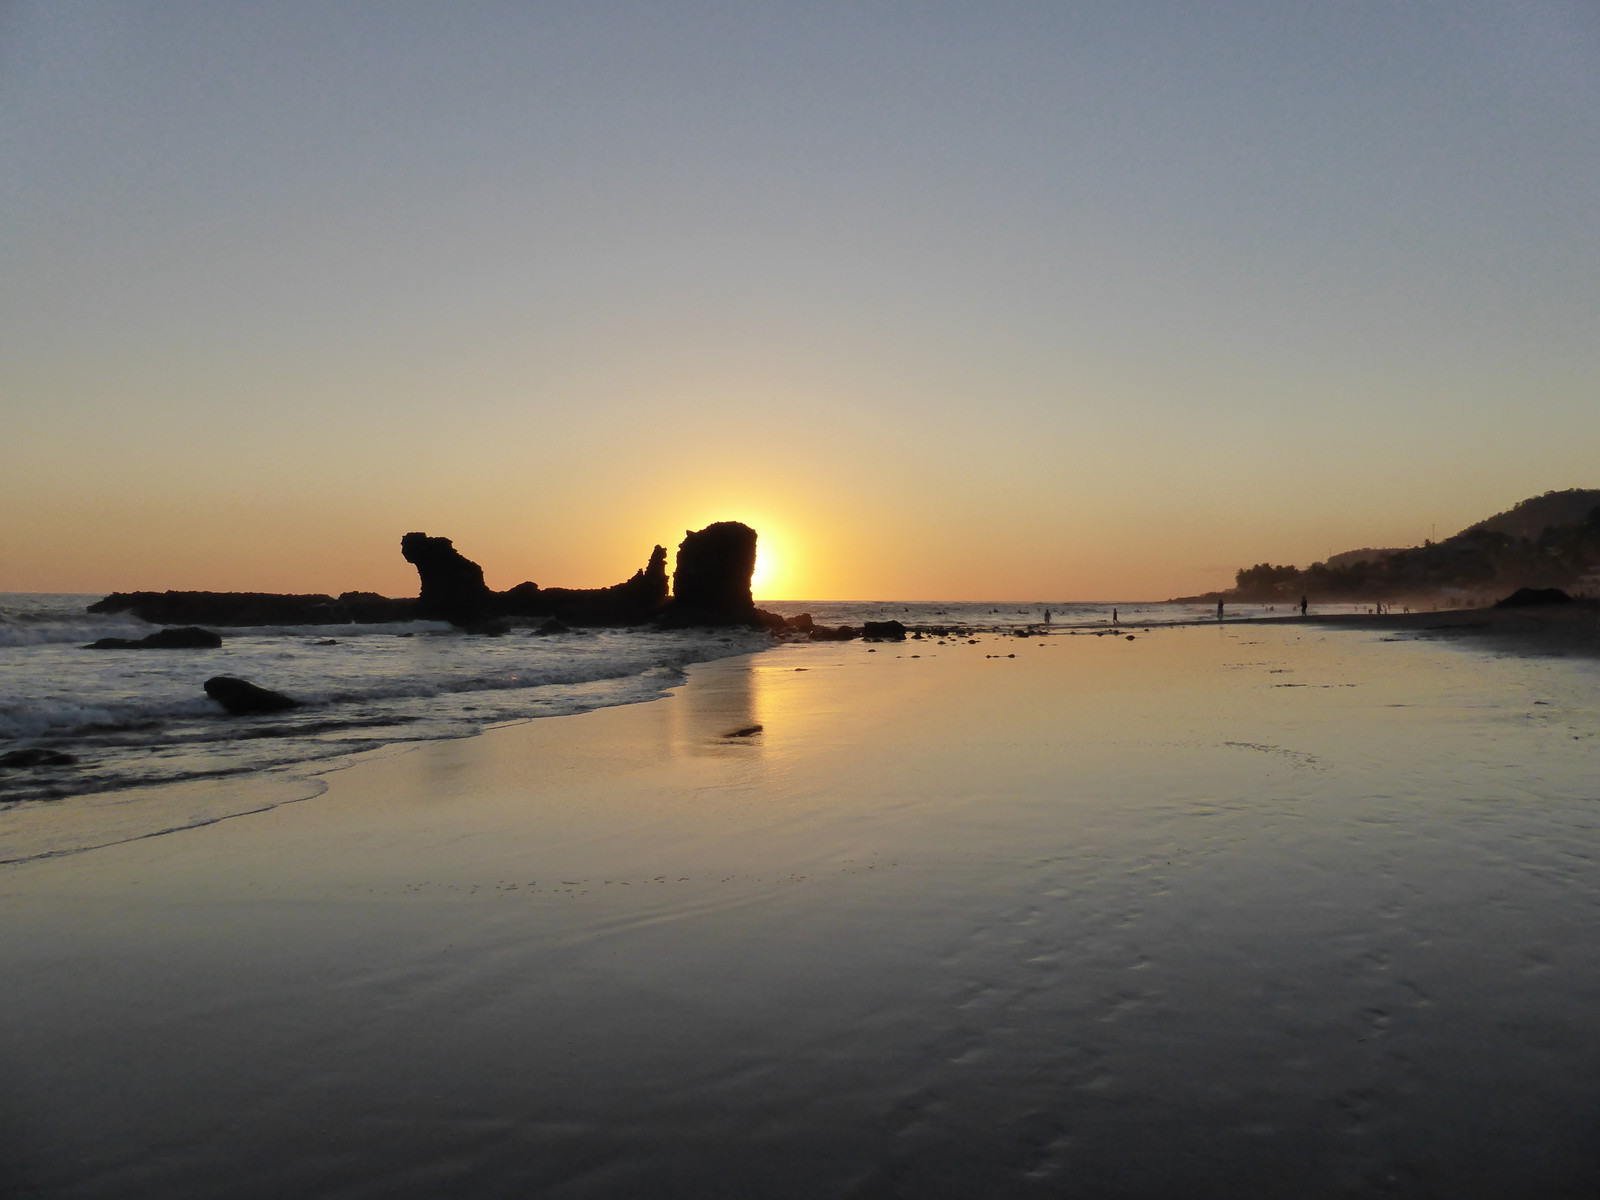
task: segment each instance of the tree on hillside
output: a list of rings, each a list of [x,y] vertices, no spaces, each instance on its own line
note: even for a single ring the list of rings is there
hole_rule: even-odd
[[[1292,583],[1300,577],[1298,568],[1288,565],[1275,565],[1262,563],[1249,568],[1242,568],[1236,572],[1236,587],[1242,593],[1271,593],[1281,585]]]

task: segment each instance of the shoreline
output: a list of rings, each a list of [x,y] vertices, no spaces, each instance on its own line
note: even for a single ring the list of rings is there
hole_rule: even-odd
[[[1575,599],[1570,603],[1521,608],[1488,607],[1404,613],[1364,614],[1359,613],[1260,618],[1274,623],[1315,625],[1401,633],[1421,638],[1490,648],[1500,652],[1536,656],[1568,656],[1600,659],[1600,601]]]

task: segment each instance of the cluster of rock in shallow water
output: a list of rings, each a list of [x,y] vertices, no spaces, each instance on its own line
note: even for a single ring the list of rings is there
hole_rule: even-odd
[[[401,555],[419,571],[419,596],[393,599],[364,591],[327,595],[179,591],[115,593],[89,607],[95,613],[130,613],[155,624],[227,626],[296,625],[397,622],[418,619],[443,620],[471,633],[504,633],[514,624],[552,621],[566,627],[763,627],[778,632],[812,632],[810,618],[799,624],[755,607],[750,586],[755,564],[757,533],[739,522],[720,522],[686,534],[678,549],[675,569],[669,582],[665,547],[654,546],[645,566],[620,584],[598,589],[544,588],[530,581],[498,593],[487,587],[481,566],[456,551],[450,539],[413,531],[401,538]]]
[[[908,629],[898,621],[831,627],[816,624],[808,613],[788,618],[756,608],[751,593],[757,534],[741,522],[719,522],[698,531],[688,531],[679,548],[669,588],[664,547],[655,546],[645,566],[623,583],[600,589],[542,588],[529,581],[501,593],[487,588],[481,567],[455,550],[450,539],[409,532],[401,541],[401,553],[419,572],[419,596],[395,599],[361,591],[329,595],[181,591],[114,593],[88,607],[92,613],[127,613],[164,628],[141,638],[102,638],[84,647],[93,650],[175,650],[220,648],[224,640],[214,627],[382,623],[442,619],[471,634],[501,635],[522,624],[529,636],[551,636],[591,627],[646,627],[658,629],[709,627],[765,629],[778,636],[824,640],[904,640]],[[278,713],[303,706],[295,698],[232,676],[216,676],[203,683],[205,694],[226,713],[239,716]],[[77,758],[63,751],[34,747],[0,754],[0,768],[69,767]]]
[[[541,588],[530,581],[500,593],[487,588],[481,567],[455,550],[450,539],[409,532],[401,541],[401,553],[419,571],[419,595],[414,598],[391,598],[350,591],[339,596],[180,591],[115,593],[89,606],[93,613],[128,613],[164,628],[141,638],[103,638],[84,647],[93,650],[175,650],[220,648],[224,637],[210,627],[384,623],[422,619],[446,621],[469,633],[496,636],[522,626],[527,636],[552,636],[597,627],[640,627],[658,629],[709,627],[764,629],[786,639],[893,641],[964,636],[970,631],[954,626],[909,627],[894,619],[860,625],[821,626],[808,614],[786,617],[757,608],[750,588],[755,563],[756,531],[738,522],[720,522],[685,535],[669,585],[664,547],[655,546],[645,567],[624,583],[601,589]],[[228,715],[245,716],[279,713],[303,706],[296,698],[231,676],[217,676],[204,681],[204,693]],[[74,754],[35,746],[0,754],[0,768],[74,766]],[[1031,637],[1036,629],[1007,631]]]
[[[544,588],[527,581],[500,593],[487,588],[482,567],[459,553],[449,539],[412,531],[401,538],[401,554],[419,573],[419,596],[394,599],[360,591],[329,595],[181,591],[114,593],[88,607],[92,613],[129,613],[151,623],[173,626],[141,639],[104,638],[89,647],[97,649],[156,649],[220,646],[218,634],[199,626],[309,625],[395,622],[419,619],[444,620],[469,633],[501,635],[516,625],[534,625],[533,633],[548,635],[582,627],[743,627],[820,640],[903,637],[906,629],[898,622],[869,623],[862,628],[820,626],[808,614],[786,617],[757,608],[750,593],[756,555],[757,531],[739,522],[718,522],[698,531],[688,531],[679,546],[669,588],[665,548],[654,546],[646,565],[625,582],[599,589]]]

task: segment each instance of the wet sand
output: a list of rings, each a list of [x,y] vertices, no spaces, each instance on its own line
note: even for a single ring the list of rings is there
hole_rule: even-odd
[[[1254,622],[1108,636],[797,647],[701,666],[670,699],[397,750],[328,776],[325,795],[186,831],[1,869],[0,1194],[47,1197],[745,1197],[1592,1196],[1600,1184],[1600,1035],[1592,1018],[1600,977],[1591,939],[1600,907],[1600,808],[1593,767],[1600,708],[1587,660],[1492,654],[1322,625]]]
[[[1314,616],[1308,619],[1326,624],[1370,629],[1374,628],[1426,638],[1458,641],[1468,645],[1519,654],[1600,657],[1600,603],[1589,599],[1563,604],[1503,609],[1491,607],[1430,612],[1386,613],[1380,615]]]

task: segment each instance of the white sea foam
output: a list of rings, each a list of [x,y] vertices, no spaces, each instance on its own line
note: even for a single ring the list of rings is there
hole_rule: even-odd
[[[71,766],[0,772],[0,796],[7,800],[47,798],[313,761],[397,741],[467,735],[494,724],[649,700],[680,682],[686,664],[768,647],[768,635],[744,631],[596,630],[541,637],[520,630],[501,637],[468,636],[441,622],[223,628],[220,649],[88,651],[86,644],[102,637],[140,638],[158,627],[122,614],[89,614],[94,595],[12,595],[0,596],[0,750],[35,745],[71,752],[80,762]],[[1112,605],[1005,602],[943,604],[876,602],[776,603],[766,606],[789,616],[807,610],[819,623],[859,625],[873,619],[1015,632],[1042,631],[1047,608],[1055,631],[1109,625]],[[215,674],[239,677],[299,699],[305,707],[269,718],[229,719],[204,695],[203,682]],[[1193,619],[1210,613],[1187,605],[1127,605],[1118,614],[1122,624]]]
[[[103,636],[141,637],[157,627],[119,615],[97,616],[84,611],[95,596],[0,596],[0,679],[0,750],[33,745],[66,751],[80,760],[72,766],[0,772],[0,797],[8,801],[49,798],[313,761],[398,741],[469,735],[489,725],[647,700],[680,682],[686,664],[770,646],[768,635],[743,631],[604,630],[538,637],[520,631],[498,638],[463,635],[441,622],[225,628],[221,648],[180,650],[88,650],[87,643]],[[304,707],[269,718],[228,718],[203,694],[203,682],[216,674],[240,677],[299,699]]]

